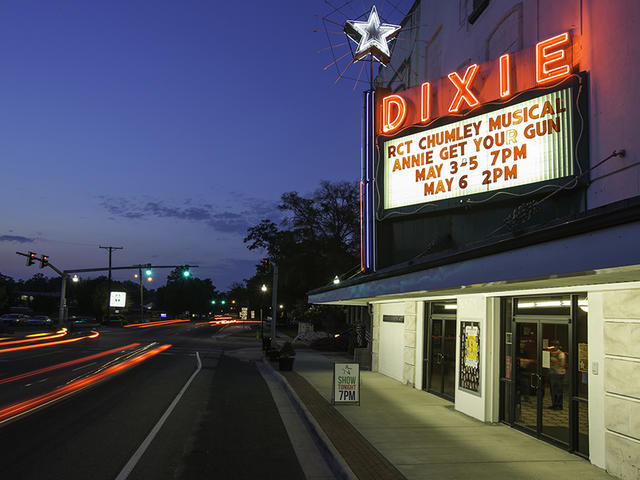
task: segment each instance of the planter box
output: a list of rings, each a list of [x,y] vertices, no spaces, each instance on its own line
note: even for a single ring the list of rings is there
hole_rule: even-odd
[[[291,371],[293,366],[294,361],[294,357],[280,357],[278,361],[279,361],[279,370],[282,371]]]

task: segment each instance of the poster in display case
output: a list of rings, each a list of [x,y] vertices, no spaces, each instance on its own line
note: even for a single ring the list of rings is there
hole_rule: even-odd
[[[459,382],[459,388],[480,395],[480,322],[461,322],[460,337],[460,359]]]

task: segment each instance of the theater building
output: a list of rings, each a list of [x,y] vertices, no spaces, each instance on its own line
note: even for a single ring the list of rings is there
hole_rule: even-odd
[[[449,399],[457,410],[485,422],[501,422],[584,457],[619,478],[640,478],[640,130],[638,126],[640,71],[640,37],[634,30],[640,19],[640,2],[633,0],[439,1],[417,1],[404,20],[393,48],[390,65],[380,69],[375,91],[365,93],[376,126],[364,143],[362,230],[363,268],[360,275],[310,292],[310,303],[367,307],[372,320],[372,369],[413,387]]]

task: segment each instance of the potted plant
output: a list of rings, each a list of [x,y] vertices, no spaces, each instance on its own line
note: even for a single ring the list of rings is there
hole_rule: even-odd
[[[280,350],[279,360],[279,371],[291,371],[293,364],[295,355],[295,351],[291,343],[292,342],[285,342]]]

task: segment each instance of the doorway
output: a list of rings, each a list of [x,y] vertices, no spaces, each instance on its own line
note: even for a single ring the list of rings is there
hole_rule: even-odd
[[[500,416],[502,421],[540,438],[582,455],[588,456],[588,427],[587,314],[588,309],[586,294],[543,297],[527,297],[502,299],[501,337]]]
[[[424,351],[423,356],[424,361],[423,376],[423,390],[430,392],[447,399],[453,401],[455,396],[455,367],[456,337],[457,325],[456,314],[457,304],[450,302],[430,302],[425,305]]]
[[[515,378],[516,386],[514,422],[520,426],[568,446],[570,442],[569,401],[570,397],[567,371],[568,365],[569,324],[565,322],[556,323],[524,321],[516,322],[515,365]]]

